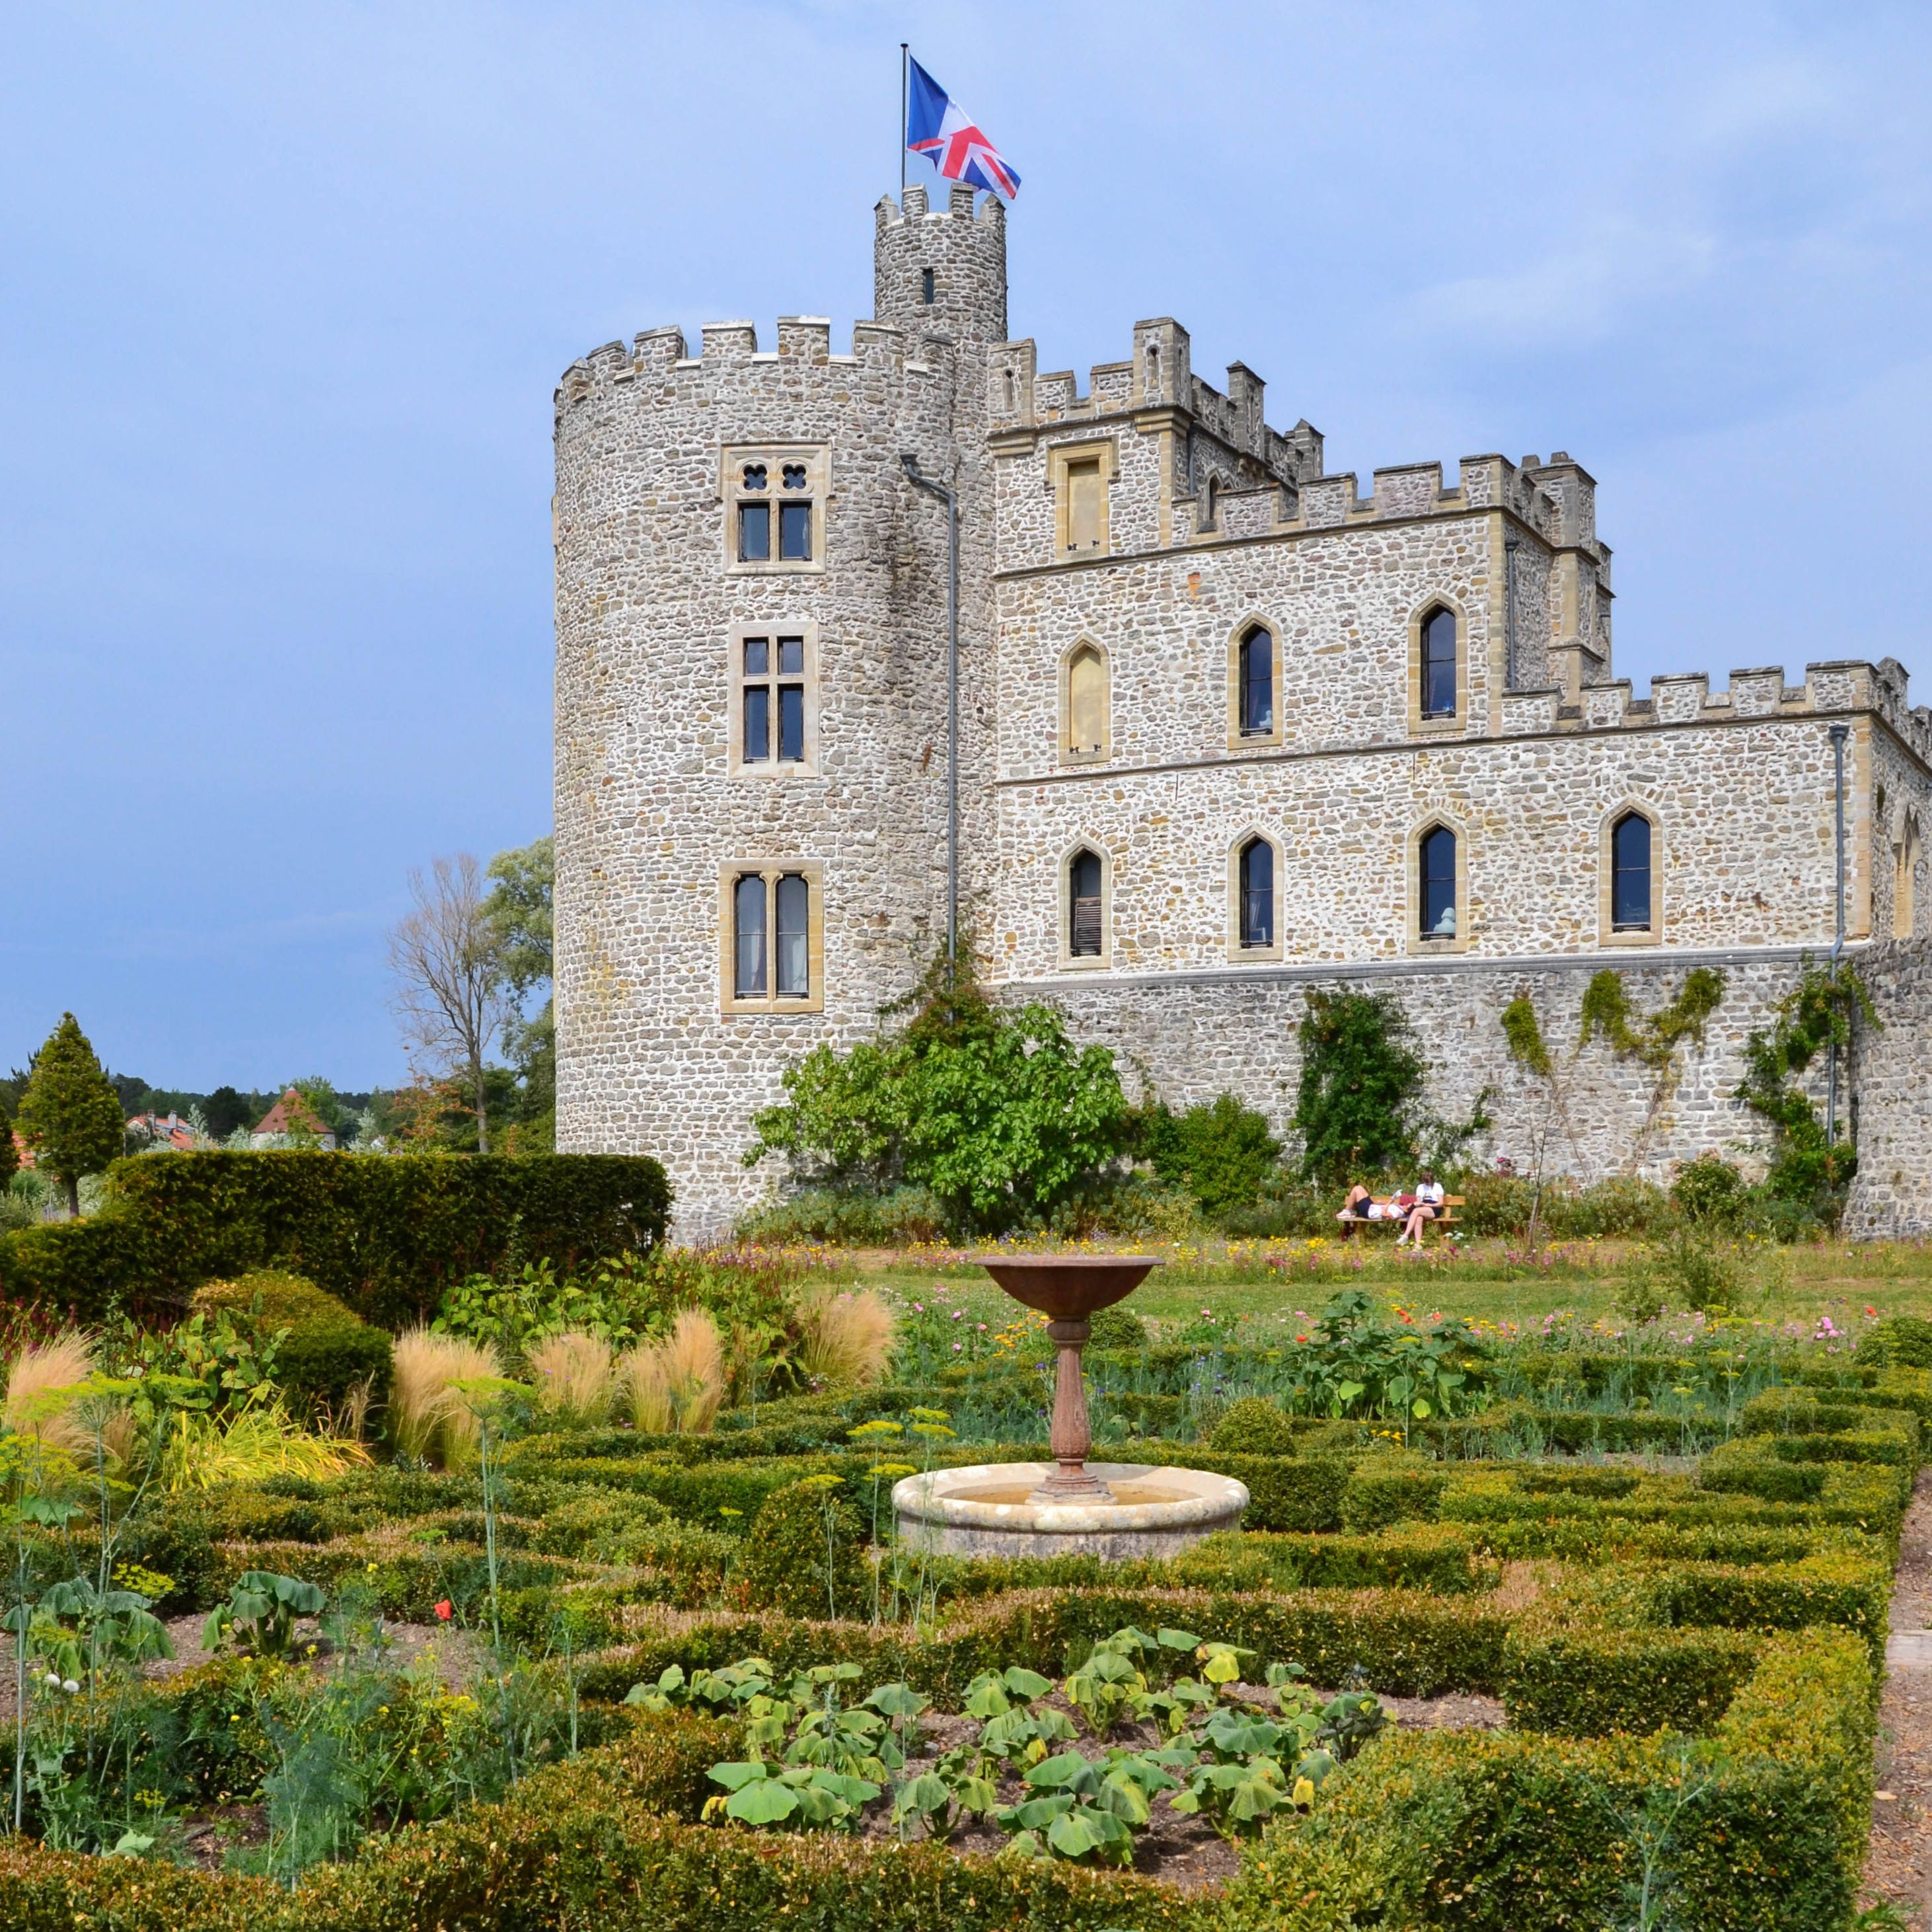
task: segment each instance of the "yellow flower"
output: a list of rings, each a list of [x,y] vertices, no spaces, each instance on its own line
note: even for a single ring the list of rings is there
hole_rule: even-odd
[[[1297,1806],[1312,1806],[1316,1794],[1314,1784],[1310,1779],[1303,1776],[1296,1780],[1292,1793],[1292,1802]]]

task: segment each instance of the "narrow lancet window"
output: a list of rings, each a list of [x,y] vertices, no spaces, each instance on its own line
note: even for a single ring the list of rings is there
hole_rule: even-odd
[[[806,998],[809,994],[808,883],[801,874],[782,874],[776,884],[776,994],[780,998]]]
[[[1269,948],[1274,944],[1274,853],[1267,840],[1258,838],[1249,842],[1241,850],[1239,861],[1239,884],[1240,907],[1240,946],[1244,949]]]
[[[1454,718],[1456,710],[1457,667],[1456,622],[1454,613],[1439,606],[1424,620],[1421,630],[1420,664],[1421,711],[1424,718]]]
[[[1612,929],[1623,932],[1646,932],[1652,927],[1652,826],[1642,814],[1632,812],[1618,819],[1612,828],[1611,839],[1612,868]]]
[[[1418,848],[1420,931],[1426,938],[1454,938],[1456,934],[1456,844],[1455,834],[1445,826],[1436,826],[1424,835]]]
[[[1244,737],[1271,735],[1275,726],[1274,640],[1270,631],[1258,626],[1243,638],[1239,655],[1240,700],[1240,730]]]
[[[1099,854],[1084,848],[1074,855],[1068,870],[1070,953],[1075,957],[1100,957],[1102,952],[1102,866]]]
[[[739,998],[764,998],[767,989],[766,881],[758,875],[746,875],[737,879],[734,891],[734,992]]]

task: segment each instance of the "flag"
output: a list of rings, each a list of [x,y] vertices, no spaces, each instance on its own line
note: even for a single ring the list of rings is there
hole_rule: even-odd
[[[945,179],[966,182],[1011,201],[1016,194],[1020,179],[978,128],[915,60],[910,60],[905,142],[908,151],[928,156]]]

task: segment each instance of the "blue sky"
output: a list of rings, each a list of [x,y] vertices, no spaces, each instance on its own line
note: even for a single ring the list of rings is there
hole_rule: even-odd
[[[550,824],[550,395],[560,371],[586,348],[662,322],[830,312],[838,334],[869,307],[870,205],[896,182],[897,43],[905,36],[1024,176],[1011,230],[1012,317],[1050,369],[1120,357],[1136,316],[1177,315],[1210,377],[1238,356],[1268,379],[1270,420],[1322,428],[1332,469],[1566,448],[1600,479],[1600,529],[1616,554],[1618,668],[1625,674],[1896,655],[1932,702],[1922,572],[1932,424],[1932,16],[1922,6],[1376,4],[0,4],[0,590],[9,888],[0,904],[0,1064],[18,1064],[70,1006],[112,1064],[161,1085],[272,1084],[315,1070],[350,1088],[400,1076],[382,954],[412,863],[525,842]]]

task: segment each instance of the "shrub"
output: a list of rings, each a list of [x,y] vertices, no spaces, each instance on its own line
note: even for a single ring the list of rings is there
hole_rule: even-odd
[[[1885,1318],[1874,1326],[1859,1350],[1862,1360],[1879,1364],[1894,1364],[1919,1370],[1932,1369],[1932,1322],[1910,1316],[1893,1316]]]
[[[433,1310],[445,1287],[474,1273],[516,1267],[526,1255],[549,1254],[566,1273],[628,1250],[646,1254],[661,1241],[670,1209],[670,1186],[660,1163],[643,1156],[567,1155],[538,1160],[445,1155],[382,1157],[292,1150],[152,1154],[117,1162],[110,1172],[108,1204],[92,1219],[0,1234],[0,1293],[17,1302],[38,1298],[90,1322],[112,1310],[179,1308],[202,1282],[269,1267],[288,1269],[338,1297],[365,1318],[392,1330]]]
[[[1209,1104],[1198,1105],[1176,1116],[1162,1101],[1142,1118],[1143,1149],[1161,1180],[1186,1186],[1202,1214],[1210,1218],[1256,1207],[1276,1168],[1282,1150],[1263,1114],[1244,1106],[1234,1095],[1225,1092]]]
[[[870,1580],[860,1519],[845,1495],[841,1478],[828,1474],[808,1478],[777,1489],[764,1501],[751,1526],[740,1573],[748,1598],[754,1605],[806,1618],[860,1617],[869,1604]]]
[[[1293,1432],[1285,1414],[1276,1403],[1264,1398],[1253,1396],[1237,1401],[1216,1423],[1209,1441],[1212,1448],[1226,1454],[1273,1456],[1288,1456],[1294,1452]]]
[[[252,1320],[258,1342],[284,1330],[274,1355],[274,1380],[297,1413],[342,1414],[358,1390],[367,1390],[366,1402],[381,1402],[387,1395],[392,1370],[392,1345],[389,1336],[363,1321],[340,1301],[302,1278],[284,1273],[265,1270],[206,1284],[194,1296],[194,1309],[211,1315],[223,1311]]]
[[[1742,1215],[1748,1194],[1747,1184],[1739,1168],[1714,1153],[1708,1153],[1680,1166],[1670,1190],[1672,1204],[1691,1222],[1723,1227],[1733,1225]]]
[[[941,1240],[946,1229],[946,1212],[935,1196],[923,1186],[902,1186],[880,1193],[860,1188],[810,1187],[800,1190],[751,1211],[740,1220],[735,1232],[742,1240],[773,1245],[808,1243],[851,1247],[900,1247]]]
[[[1150,1337],[1144,1321],[1124,1307],[1116,1306],[1099,1310],[1090,1318],[1090,1348],[1135,1352],[1147,1348]]]

